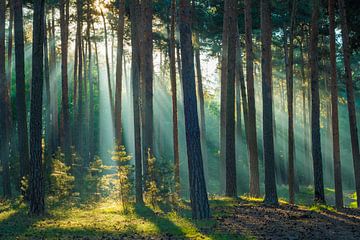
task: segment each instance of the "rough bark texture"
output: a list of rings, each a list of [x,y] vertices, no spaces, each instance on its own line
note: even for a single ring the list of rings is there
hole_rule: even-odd
[[[232,197],[237,197],[236,174],[235,144],[235,78],[236,56],[237,30],[237,2],[234,0],[225,0],[225,11],[228,11],[228,14],[224,14],[225,17],[228,16],[228,25],[226,26],[228,29],[228,57],[227,72],[226,95],[226,145],[225,149],[226,161],[226,195]]]
[[[263,106],[263,147],[265,167],[265,196],[264,203],[272,205],[278,205],[277,191],[276,189],[275,172],[274,149],[274,140],[273,117],[273,108],[272,77],[272,65],[271,42],[271,10],[270,12],[271,4],[271,0],[261,0],[261,31],[262,53],[261,61],[262,65],[262,84]]]
[[[34,15],[33,24],[38,27],[33,28],[33,39],[32,74],[31,97],[30,131],[30,177],[29,182],[30,198],[30,214],[36,215],[40,215],[44,214],[45,206],[44,198],[45,196],[42,163],[42,110],[43,76],[43,52],[44,30],[44,0],[34,0]]]
[[[175,39],[176,5],[176,0],[171,0],[171,15],[169,47],[170,69],[171,88],[172,96],[172,109],[173,131],[173,143],[174,165],[175,180],[176,186],[176,190],[177,194],[180,194],[180,163],[179,152],[178,129],[178,116],[177,95],[176,72],[175,43]]]
[[[352,73],[350,58],[351,55],[349,43],[349,34],[346,15],[345,4],[345,0],[338,0],[341,19],[341,24],[343,45],[345,72],[346,79],[347,101],[349,117],[350,131],[352,149],[353,163],[354,167],[355,179],[356,190],[357,196],[360,196],[360,157],[359,145],[357,124],[355,103],[355,99],[353,86]],[[357,197],[357,207],[360,208],[360,197]]]
[[[117,49],[116,72],[116,80],[115,103],[115,129],[116,141],[118,145],[122,145],[122,132],[121,109],[122,87],[122,77],[123,73],[122,69],[123,51],[124,28],[125,5],[125,0],[121,0],[119,4],[119,11],[117,31],[117,43],[118,41]]]
[[[194,61],[192,41],[190,4],[189,0],[180,0],[180,39],[181,45],[182,67],[184,105],[186,136],[188,161],[190,188],[190,197],[192,212],[192,217],[195,219],[205,219],[210,217],[210,212],[204,174],[202,156],[201,152],[200,131],[198,119],[197,104],[195,86],[195,80]]]
[[[153,40],[152,23],[153,17],[152,0],[141,0],[142,24],[142,28],[143,32],[142,35],[143,65],[141,73],[142,75],[144,95],[143,104],[144,117],[143,126],[144,131],[143,134],[143,140],[144,146],[143,145],[144,154],[143,152],[144,158],[143,167],[144,177],[146,180],[147,176],[148,166],[147,162],[149,158],[153,156]]]
[[[257,141],[256,118],[255,96],[254,89],[254,84],[253,61],[253,54],[252,31],[252,27],[251,4],[251,0],[245,0],[245,33],[246,55],[246,79],[247,83],[248,103],[248,111],[249,117],[248,124],[248,139],[250,174],[250,195],[256,197],[260,196],[259,174],[258,151]]]
[[[10,102],[9,87],[8,80],[6,76],[5,63],[5,13],[6,9],[5,0],[0,0],[0,107],[0,117],[1,115],[0,124],[0,159],[2,163],[2,177],[3,193],[4,197],[11,197],[11,190],[9,169],[10,139]]]
[[[135,176],[136,202],[140,204],[144,203],[143,202],[142,169],[142,163],[141,134],[140,130],[141,126],[140,117],[140,90],[140,58],[139,47],[140,49],[138,28],[139,20],[139,14],[140,8],[138,0],[133,0],[135,1],[131,1],[130,8],[131,30],[132,61],[131,66],[131,70],[133,102],[134,122],[134,136],[135,152],[134,156],[135,160]]]
[[[27,177],[29,173],[29,152],[28,139],[27,116],[26,106],[25,89],[25,77],[24,42],[23,17],[22,4],[22,0],[14,0],[14,28],[15,50],[15,62],[16,84],[16,98],[17,120],[18,129],[17,133],[18,139],[18,145],[20,168],[20,178]],[[25,196],[25,191],[21,193]]]
[[[315,193],[314,197],[314,201],[320,203],[325,203],[324,188],[323,181],[322,158],[321,148],[320,131],[320,110],[319,87],[318,58],[318,35],[319,31],[318,27],[319,15],[319,0],[313,0],[313,10],[311,26],[310,51],[310,59],[311,81],[311,102],[312,112],[311,116],[312,134],[312,155],[313,159],[314,179]]]

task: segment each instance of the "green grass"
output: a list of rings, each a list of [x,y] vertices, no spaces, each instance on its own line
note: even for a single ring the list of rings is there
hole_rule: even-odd
[[[39,218],[29,217],[27,213],[27,205],[19,204],[19,200],[0,202],[0,239],[8,240],[15,239],[92,239],[111,238],[131,236],[138,238],[149,236],[156,237],[170,237],[181,239],[253,239],[249,233],[244,233],[245,236],[240,236],[235,233],[216,230],[218,224],[214,218],[229,215],[228,209],[239,204],[248,205],[260,205],[264,199],[245,195],[238,198],[210,197],[213,219],[202,221],[195,221],[191,219],[191,212],[187,202],[180,203],[176,210],[161,210],[165,208],[154,208],[147,206],[132,206],[125,214],[119,202],[109,199],[102,200],[98,202],[89,202],[85,203],[75,199],[58,202],[48,199],[46,216]],[[313,205],[313,188],[300,188],[300,192],[296,194],[296,202],[299,207],[317,212],[336,211],[331,205],[331,198],[334,194],[332,189],[325,189],[328,205]],[[278,188],[279,204],[287,204],[287,188]],[[348,193],[343,196],[350,207],[356,207],[356,198],[355,194]]]
[[[245,239],[231,233],[217,232],[213,228],[216,224],[215,220],[198,221],[194,221],[190,218],[189,209],[181,209],[180,214],[174,211],[168,212],[163,212],[160,210],[155,210],[147,206],[134,206],[126,215],[122,210],[118,202],[111,200],[106,200],[96,203],[83,205],[79,204],[69,204],[65,203],[61,206],[51,207],[47,210],[46,216],[39,218],[28,217],[26,205],[11,205],[6,202],[0,204],[0,239],[35,239],[39,238],[52,239],[70,239],[77,238],[98,239],[104,237],[116,237],[135,236],[139,237],[148,236],[170,236],[181,239],[187,238],[194,239]]]

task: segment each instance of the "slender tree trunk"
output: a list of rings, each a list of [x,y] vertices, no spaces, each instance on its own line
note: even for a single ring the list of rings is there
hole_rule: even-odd
[[[340,155],[339,132],[338,107],[338,92],[337,81],[336,74],[337,76],[336,63],[336,53],[335,20],[335,0],[328,0],[329,19],[330,25],[329,29],[330,37],[330,50],[331,72],[331,98],[332,130],[333,150],[334,172],[335,194],[335,204],[338,209],[343,208],[343,194],[342,187],[341,166]]]
[[[200,131],[198,117],[195,84],[195,80],[194,61],[192,41],[191,25],[190,0],[180,0],[180,40],[181,44],[182,68],[184,102],[187,150],[189,171],[190,193],[190,197],[192,212],[192,217],[195,219],[205,219],[210,217],[210,212],[204,174],[201,150]]]
[[[111,115],[113,121],[114,119],[114,105],[112,89],[111,74],[108,49],[107,43],[108,45],[108,37],[106,21],[105,16],[102,10],[101,11],[101,16],[103,21],[105,38],[105,48],[106,66],[107,72],[108,86],[109,98],[111,110]]]
[[[27,116],[26,106],[25,89],[25,71],[24,48],[24,40],[23,19],[22,0],[14,0],[14,28],[15,50],[15,62],[16,84],[16,101],[18,132],[18,145],[20,168],[20,179],[28,177],[29,171],[29,152],[28,139]],[[23,190],[21,195],[25,196],[26,194]]]
[[[226,115],[226,98],[227,88],[226,83],[227,85],[228,53],[228,40],[229,42],[228,34],[229,36],[228,27],[228,22],[229,20],[228,11],[226,11],[224,5],[224,15],[223,28],[222,45],[221,68],[221,86],[220,95],[221,93],[220,100],[220,162],[219,167],[220,173],[219,171],[220,190],[221,194],[225,189],[226,181],[225,182],[226,177],[225,172],[226,174]]]
[[[235,79],[236,55],[236,46],[238,34],[237,33],[237,2],[234,0],[225,0],[225,9],[228,13],[224,13],[224,17],[228,17],[228,21],[223,21],[228,23],[227,28],[228,36],[228,50],[227,71],[226,94],[226,131],[226,142],[225,146],[226,164],[226,195],[230,197],[237,197],[236,170],[235,147]]]
[[[116,75],[116,80],[115,103],[115,120],[116,140],[118,145],[122,145],[122,131],[121,110],[121,106],[122,100],[121,102],[122,94],[122,77],[123,73],[122,69],[123,51],[124,28],[125,5],[125,0],[121,0],[119,4],[119,11],[117,31],[117,39],[118,43],[117,50]]]
[[[304,40],[302,39],[300,43],[300,52],[301,64],[300,62],[301,67],[302,87],[302,101],[303,121],[303,130],[304,136],[303,134],[304,139],[303,143],[304,147],[304,157],[305,161],[304,162],[305,166],[308,166],[305,170],[308,174],[304,175],[306,178],[306,183],[309,178],[309,175],[307,175],[311,172],[311,167],[309,167],[308,160],[309,161],[311,161],[309,151],[310,153],[309,146],[309,133],[308,128],[310,128],[308,123],[307,108],[307,97],[308,97],[307,93],[308,89],[308,85],[307,78],[305,72],[305,64],[304,51],[303,46]]]
[[[6,74],[5,64],[5,15],[6,9],[5,0],[0,0],[0,107],[0,116],[2,116],[0,122],[0,155],[0,159],[2,163],[2,177],[3,193],[4,197],[11,197],[10,173],[9,172],[10,138],[10,127],[9,123],[10,117],[10,97],[9,93],[10,91],[8,81]]]
[[[312,115],[311,119],[312,131],[312,153],[313,159],[314,179],[315,193],[314,198],[315,202],[320,203],[325,203],[324,186],[323,181],[322,158],[321,148],[320,129],[320,110],[319,87],[318,58],[318,37],[319,31],[318,27],[319,15],[319,0],[313,0],[313,10],[311,26],[310,53],[311,87],[311,97]]]
[[[37,27],[33,27],[33,46],[32,69],[31,104],[30,127],[30,179],[29,183],[30,195],[30,214],[37,215],[44,215],[45,207],[44,197],[45,198],[43,173],[42,164],[42,109],[43,75],[43,51],[44,29],[44,8],[45,0],[34,0],[34,14],[33,25]]]
[[[139,92],[140,84],[140,59],[139,46],[140,48],[139,39],[139,31],[138,31],[140,19],[139,13],[140,9],[139,2],[138,0],[132,0],[130,6],[131,32],[132,59],[131,67],[131,71],[133,98],[134,124],[134,136],[135,152],[134,156],[135,160],[135,188],[136,192],[135,197],[138,204],[143,204],[142,167],[142,163],[141,134],[140,127],[141,129],[140,114],[140,90]]]
[[[68,10],[67,8],[68,0],[60,0],[60,13],[61,35],[61,65],[62,87],[62,120],[63,130],[62,134],[63,144],[65,156],[65,161],[68,166],[71,165],[70,137],[70,129],[69,108],[68,85],[68,28],[68,24],[67,20],[68,16]]]
[[[57,85],[56,68],[56,49],[55,28],[55,10],[53,6],[52,8],[51,31],[51,45],[50,49],[51,57],[51,81],[52,97],[53,95],[51,109],[52,107],[52,148],[52,153],[55,153],[59,144],[59,134],[58,113],[58,89]]]
[[[179,153],[178,130],[178,119],[177,92],[176,75],[175,42],[175,33],[176,11],[176,0],[171,0],[171,16],[169,48],[170,68],[171,89],[172,95],[172,107],[173,129],[173,141],[174,163],[175,183],[176,185],[176,193],[180,196],[180,162]]]
[[[278,205],[275,175],[274,146],[273,110],[272,76],[272,65],[271,42],[271,0],[261,0],[261,31],[262,53],[262,83],[263,105],[263,145],[265,168],[265,196],[264,203],[272,205]]]
[[[260,196],[259,172],[258,153],[257,139],[256,120],[256,111],[255,102],[254,83],[253,60],[252,26],[251,5],[251,0],[245,0],[245,33],[246,55],[246,76],[248,96],[248,113],[249,117],[248,124],[248,140],[250,173],[250,195],[256,197]]]
[[[208,161],[207,152],[206,131],[205,112],[204,93],[202,79],[201,61],[200,58],[200,51],[199,34],[195,32],[195,55],[197,79],[197,94],[199,103],[200,117],[200,131],[201,139],[202,153],[204,165],[204,170],[205,178],[207,181],[208,177]]]
[[[293,81],[294,49],[294,32],[297,3],[298,1],[294,0],[291,6],[292,8],[291,13],[289,43],[288,73],[287,86],[288,108],[288,174],[289,196],[289,203],[294,205],[295,201],[295,155],[294,122],[294,94]]]
[[[142,0],[141,3],[143,39],[142,45],[143,55],[143,67],[141,72],[142,76],[144,91],[143,107],[144,115],[143,129],[144,129],[143,135],[144,147],[143,145],[144,153],[144,159],[143,166],[144,178],[147,178],[148,163],[147,162],[149,158],[153,155],[153,44],[152,21],[153,15],[152,4],[152,0]]]
[[[77,99],[78,89],[78,57],[78,46],[79,48],[78,32],[75,37],[75,43],[74,58],[74,62],[73,81],[73,125],[74,129],[72,137],[74,145],[75,144],[77,144],[76,139],[77,141],[77,131],[74,130],[77,129],[78,124],[77,121],[76,123],[78,115],[77,117],[78,112],[76,111],[76,107],[78,103]]]
[[[346,82],[347,98],[349,118],[350,127],[350,131],[352,150],[355,179],[356,190],[357,196],[360,196],[360,157],[359,145],[357,123],[356,116],[355,99],[353,85],[352,72],[350,59],[351,55],[349,44],[349,34],[346,15],[345,4],[345,0],[338,0],[341,19],[341,24],[343,45],[344,59],[345,70]],[[360,197],[357,197],[357,207],[360,208]]]
[[[44,91],[45,95],[44,98],[45,120],[45,147],[44,151],[45,161],[44,160],[45,165],[44,169],[45,169],[46,180],[48,183],[48,178],[50,175],[50,168],[49,168],[51,157],[51,139],[50,137],[51,131],[50,98],[50,80],[49,57],[48,38],[48,34],[47,27],[48,29],[47,20],[47,11],[45,11],[44,18],[44,81]]]
[[[77,79],[78,83],[78,95],[77,118],[75,126],[76,136],[76,146],[79,153],[82,153],[82,144],[81,142],[83,134],[83,124],[82,126],[83,120],[83,55],[82,51],[83,47],[82,35],[83,23],[82,25],[83,7],[83,2],[82,0],[78,0],[76,4],[77,10],[77,31],[78,47],[77,52],[78,50],[78,75]]]

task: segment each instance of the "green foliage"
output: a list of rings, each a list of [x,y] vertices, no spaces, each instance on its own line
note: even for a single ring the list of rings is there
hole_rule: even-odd
[[[71,167],[70,166],[66,166],[64,162],[64,155],[59,151],[58,151],[55,156],[52,160],[52,172],[50,176],[50,186],[49,191],[50,195],[56,198],[61,199],[65,198],[70,196],[74,188],[74,184],[75,180],[74,176],[72,176],[70,171]]]
[[[118,195],[124,211],[128,213],[128,208],[133,198],[133,180],[134,166],[130,164],[131,156],[128,156],[125,150],[125,146],[116,146],[112,154],[112,160],[116,162],[117,173],[116,174],[117,179],[117,183],[115,187],[118,193]]]
[[[173,165],[167,161],[163,160],[158,160],[154,157],[148,154],[148,167],[147,172],[148,174],[146,183],[145,200],[149,203],[154,207],[160,204],[168,205],[177,203],[178,197],[175,191],[175,184],[173,172]]]

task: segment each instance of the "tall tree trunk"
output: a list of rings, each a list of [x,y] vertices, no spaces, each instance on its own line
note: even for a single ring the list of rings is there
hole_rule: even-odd
[[[234,0],[225,0],[225,11],[229,12],[223,16],[228,18],[227,24],[228,40],[228,57],[227,66],[226,99],[226,143],[225,151],[226,159],[226,195],[230,197],[237,197],[236,170],[235,147],[235,80],[236,54],[236,46],[238,34],[237,33],[237,2]]]
[[[198,118],[197,105],[195,86],[195,80],[194,61],[192,41],[191,25],[190,0],[180,0],[180,40],[181,44],[182,68],[183,85],[185,122],[188,162],[189,171],[190,193],[190,197],[192,212],[192,217],[195,219],[205,219],[210,217],[210,212],[204,174],[201,150],[200,131]]]
[[[94,158],[95,152],[95,146],[94,141],[95,137],[94,128],[94,90],[93,71],[92,73],[93,65],[92,50],[91,39],[91,35],[90,33],[92,20],[91,13],[91,1],[88,0],[87,5],[87,29],[88,61],[88,68],[89,90],[89,114],[88,120],[89,118],[88,133],[88,156],[87,154],[88,159],[86,163],[85,167],[88,167],[90,162],[92,162]]]
[[[114,105],[112,89],[111,74],[108,49],[107,43],[108,45],[108,37],[106,21],[105,16],[102,10],[101,11],[101,15],[103,22],[105,38],[105,48],[106,66],[107,72],[108,86],[109,98],[111,111],[112,123],[114,119]]]
[[[248,140],[250,173],[250,195],[256,197],[260,196],[259,172],[258,153],[257,139],[256,118],[255,96],[254,89],[254,83],[253,60],[253,54],[252,31],[252,27],[251,4],[251,0],[245,0],[245,33],[246,55],[246,76],[248,96],[248,112],[249,118],[248,123]]]
[[[330,37],[330,50],[331,72],[331,104],[332,124],[333,152],[334,172],[335,194],[335,204],[338,209],[343,208],[343,196],[342,185],[341,166],[340,155],[339,132],[338,107],[338,92],[337,81],[336,74],[337,76],[336,63],[336,53],[335,20],[335,0],[328,0],[329,19],[330,25],[329,29]]]
[[[3,193],[4,197],[11,197],[10,173],[9,172],[9,165],[10,145],[9,147],[10,139],[10,94],[9,96],[10,91],[8,81],[6,74],[6,70],[5,65],[6,64],[5,57],[5,15],[6,9],[5,0],[0,0],[0,107],[0,116],[2,116],[0,122],[0,155],[0,159],[2,163],[2,175]]]
[[[308,161],[311,161],[311,156],[309,148],[309,133],[308,128],[310,128],[309,125],[308,117],[307,112],[307,101],[309,101],[308,96],[308,83],[305,71],[305,64],[306,66],[304,55],[304,46],[303,48],[304,40],[302,36],[299,45],[300,43],[300,60],[302,84],[302,100],[303,122],[303,130],[304,136],[303,134],[304,142],[303,140],[304,152],[304,157],[305,161],[304,162],[305,166],[307,166],[304,171],[308,172],[306,173],[308,174],[304,175],[306,179],[306,183],[308,183],[309,175],[308,175],[311,171],[311,166],[309,166]]]
[[[24,38],[23,19],[22,0],[14,0],[14,28],[15,50],[15,62],[16,84],[16,101],[18,132],[18,145],[20,168],[20,179],[28,177],[29,172],[29,152],[28,139],[27,116],[26,106],[25,87],[25,71],[24,48]],[[21,195],[25,196],[26,194],[23,190]]]
[[[318,37],[319,31],[318,27],[319,17],[319,0],[313,0],[313,10],[311,26],[310,53],[311,87],[311,100],[312,114],[311,118],[312,132],[312,155],[313,159],[314,179],[315,193],[314,198],[315,202],[320,203],[325,203],[324,186],[323,181],[322,158],[321,148],[320,129],[320,110],[319,87],[318,58]]]
[[[121,112],[122,84],[122,77],[123,73],[122,69],[123,51],[124,28],[125,5],[125,0],[121,0],[119,4],[119,11],[117,31],[117,39],[118,43],[117,50],[116,75],[116,80],[115,103],[115,129],[116,141],[118,145],[122,145],[122,129]]]
[[[51,57],[50,59],[51,65],[50,69],[51,69],[51,83],[52,94],[53,98],[51,98],[52,120],[52,130],[51,134],[52,144],[52,148],[51,153],[55,153],[59,144],[59,138],[58,109],[58,89],[57,85],[56,68],[56,53],[55,22],[55,10],[53,6],[52,5],[51,12],[52,10],[51,29],[51,39],[50,52]]]
[[[44,29],[44,8],[45,0],[34,0],[34,13],[33,26],[37,26],[33,28],[33,46],[32,69],[31,104],[30,127],[30,179],[29,183],[30,195],[30,214],[36,215],[40,215],[44,214],[45,206],[44,198],[45,198],[44,184],[42,164],[42,110],[43,76],[43,51]]]
[[[75,126],[76,136],[76,146],[79,153],[82,153],[82,142],[81,142],[83,134],[83,125],[82,127],[83,119],[83,65],[83,55],[82,51],[83,47],[82,34],[83,25],[82,21],[83,11],[83,2],[82,0],[78,0],[76,4],[77,10],[77,31],[78,47],[77,52],[78,50],[78,75],[77,79],[78,83],[78,99],[77,114],[77,118]]]
[[[262,84],[263,106],[263,147],[265,167],[265,196],[264,203],[272,205],[278,205],[275,175],[274,146],[273,110],[272,76],[272,65],[271,42],[271,10],[270,12],[271,4],[271,0],[261,0],[261,31],[262,53]]]
[[[229,20],[228,11],[226,11],[224,5],[224,14],[222,44],[221,68],[221,86],[220,95],[221,93],[220,100],[220,159],[219,170],[220,192],[224,191],[226,183],[225,178],[226,180],[226,174],[225,176],[226,170],[226,98],[227,88],[226,83],[227,85],[228,53],[228,40],[229,42],[228,22]]]
[[[61,65],[62,87],[62,120],[63,130],[62,134],[63,144],[65,156],[65,161],[68,166],[71,165],[70,137],[70,129],[69,108],[68,85],[68,19],[67,21],[68,15],[68,0],[60,0],[60,13],[61,35]]]
[[[207,152],[206,131],[205,112],[204,93],[202,79],[201,61],[200,58],[200,51],[199,34],[195,32],[195,55],[197,79],[197,94],[199,103],[200,117],[200,129],[201,143],[203,160],[204,164],[204,168],[205,180],[209,179],[208,178],[208,161]]]
[[[349,43],[349,34],[346,15],[345,4],[345,0],[338,0],[341,19],[342,38],[343,42],[344,62],[345,67],[346,83],[347,97],[349,118],[350,128],[350,132],[352,149],[353,161],[355,177],[356,190],[357,196],[360,196],[360,158],[359,145],[357,123],[356,116],[355,99],[353,85],[351,64],[350,59],[351,55]],[[357,207],[360,208],[360,197],[357,197]]]
[[[143,168],[144,175],[144,179],[148,178],[147,177],[148,164],[147,163],[148,159],[153,155],[153,44],[152,21],[153,15],[152,4],[152,0],[142,0],[141,3],[143,39],[142,43],[143,59],[142,58],[143,63],[142,65],[143,67],[141,72],[142,76],[144,92],[143,106],[144,116],[143,128],[144,156]]]
[[[294,33],[297,2],[296,0],[292,1],[291,10],[290,30],[289,39],[289,44],[288,73],[287,86],[288,108],[288,174],[289,196],[289,203],[294,205],[295,201],[295,165],[294,167],[295,158],[294,127],[294,98],[293,77],[294,53]]]
[[[45,143],[44,154],[45,162],[44,160],[45,166],[44,165],[46,180],[48,182],[50,174],[50,170],[51,152],[51,131],[50,98],[50,79],[49,58],[48,37],[48,33],[47,28],[49,27],[47,24],[47,12],[45,9],[44,20],[44,81],[44,92],[45,94],[44,99],[45,121]]]
[[[135,189],[136,193],[135,195],[137,203],[142,204],[143,202],[142,169],[142,163],[141,134],[140,127],[141,129],[140,114],[140,90],[139,92],[140,84],[140,70],[139,35],[140,34],[138,30],[140,21],[139,11],[140,11],[139,0],[132,0],[130,6],[131,32],[132,59],[131,67],[131,71],[133,100],[134,122],[134,135],[135,155],[134,153],[135,161]]]
[[[171,16],[169,48],[170,68],[171,89],[172,95],[172,109],[173,131],[173,143],[174,165],[174,170],[176,189],[176,193],[180,196],[180,162],[179,153],[178,130],[178,118],[177,93],[176,74],[175,43],[175,39],[176,5],[176,0],[171,0]]]

